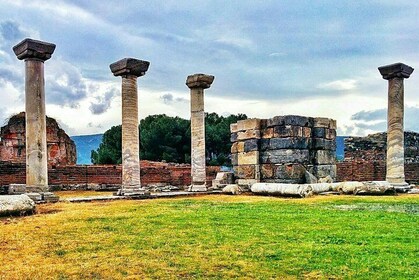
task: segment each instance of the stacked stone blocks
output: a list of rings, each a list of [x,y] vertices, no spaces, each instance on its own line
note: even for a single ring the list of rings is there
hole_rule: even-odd
[[[270,119],[251,119],[243,120],[231,125],[231,139],[232,143],[231,154],[232,162],[238,185],[249,185],[256,182],[306,183],[306,170],[318,178],[329,176],[336,179],[336,121],[325,118],[315,118],[290,115],[285,116],[277,116]]]

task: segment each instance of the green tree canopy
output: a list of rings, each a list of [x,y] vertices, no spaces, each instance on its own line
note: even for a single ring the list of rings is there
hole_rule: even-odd
[[[190,163],[191,142],[190,129],[190,121],[177,117],[170,117],[163,114],[149,116],[140,121],[140,158],[144,160],[163,161],[181,163]],[[231,115],[226,117],[220,116],[215,113],[207,113],[205,118],[206,130],[206,150],[207,164],[212,165],[231,165],[229,157],[231,145],[230,140],[230,124],[248,118],[245,114]],[[91,152],[91,159],[93,164],[117,164],[121,163],[121,144],[122,140],[121,125],[113,127],[104,133],[102,142],[97,150]]]

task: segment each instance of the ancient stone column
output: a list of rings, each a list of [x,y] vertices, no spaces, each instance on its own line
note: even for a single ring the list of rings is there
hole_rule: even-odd
[[[131,58],[125,58],[110,65],[110,68],[114,76],[122,76],[122,188],[118,193],[122,195],[130,195],[144,193],[144,191],[141,187],[140,178],[139,139],[138,118],[138,105],[137,82],[137,78],[144,75],[148,69],[150,63],[149,62]]]
[[[204,90],[210,87],[214,79],[214,76],[202,74],[195,74],[187,77],[186,84],[191,90],[191,165],[192,185],[190,189],[192,191],[207,191],[206,182],[206,170],[205,133],[205,124],[204,101]]]
[[[21,42],[12,48],[18,59],[25,61],[25,82],[26,124],[26,179],[27,191],[32,192],[46,192],[48,189],[48,166],[47,162],[48,158],[46,135],[45,95],[44,72],[44,62],[50,58],[54,51],[56,46],[53,44],[31,39],[25,39]]]
[[[387,121],[388,125],[387,136],[387,161],[386,180],[396,188],[403,188],[409,185],[405,182],[404,165],[404,130],[403,125],[404,113],[404,90],[403,79],[409,78],[414,69],[413,68],[402,63],[396,63],[391,65],[383,66],[378,68],[384,79],[388,80],[388,108]]]

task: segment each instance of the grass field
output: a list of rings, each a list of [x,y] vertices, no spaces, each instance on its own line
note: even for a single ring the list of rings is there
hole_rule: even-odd
[[[419,196],[363,197],[344,196],[295,199],[249,196],[230,196],[215,195],[190,198],[164,199],[73,204],[61,203],[38,206],[38,215],[0,220],[0,279],[175,279],[179,278],[196,279],[223,279],[227,278],[258,279],[419,279]]]

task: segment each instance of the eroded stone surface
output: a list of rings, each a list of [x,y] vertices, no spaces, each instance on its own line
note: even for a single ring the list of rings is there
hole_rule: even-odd
[[[388,125],[387,134],[387,167],[386,180],[394,185],[401,186],[405,186],[409,185],[405,182],[404,165],[404,130],[403,126],[404,110],[404,91],[403,78],[409,78],[414,68],[401,63],[396,63],[378,68],[379,70],[383,77],[383,78],[388,80],[388,108],[387,121]]]
[[[138,101],[137,78],[144,75],[148,69],[150,63],[147,61],[140,60],[133,58],[124,58],[110,65],[110,68],[114,76],[122,76],[122,136],[122,188],[118,193],[122,195],[144,194],[145,193],[141,186],[140,173],[139,144],[138,113]]]
[[[0,198],[0,216],[4,216],[8,215],[19,214],[17,215],[24,214],[33,213],[35,209],[35,204],[33,200],[31,198],[24,194],[20,195],[1,195]]]
[[[206,161],[205,142],[205,124],[204,101],[204,89],[209,88],[214,80],[214,76],[202,74],[195,74],[187,77],[186,84],[190,89],[191,103],[191,168],[192,182],[191,191],[206,191],[206,166],[205,159]]]
[[[48,43],[27,38],[12,48],[18,59],[25,59],[25,94],[26,130],[26,185],[30,188],[38,189],[42,191],[46,191],[48,187],[48,177],[46,129],[45,100],[44,69],[44,61],[50,58],[55,49],[55,45]]]
[[[55,49],[56,45],[54,44],[36,40],[28,38],[26,38],[15,46],[14,45],[13,50],[18,59],[22,60],[25,59],[36,59],[41,61],[45,61],[49,59],[53,53]]]
[[[134,58],[125,58],[111,64],[110,67],[111,71],[114,75],[115,76],[121,76],[132,75],[138,77],[145,75],[145,74],[149,67],[150,63],[151,62],[136,59]]]

